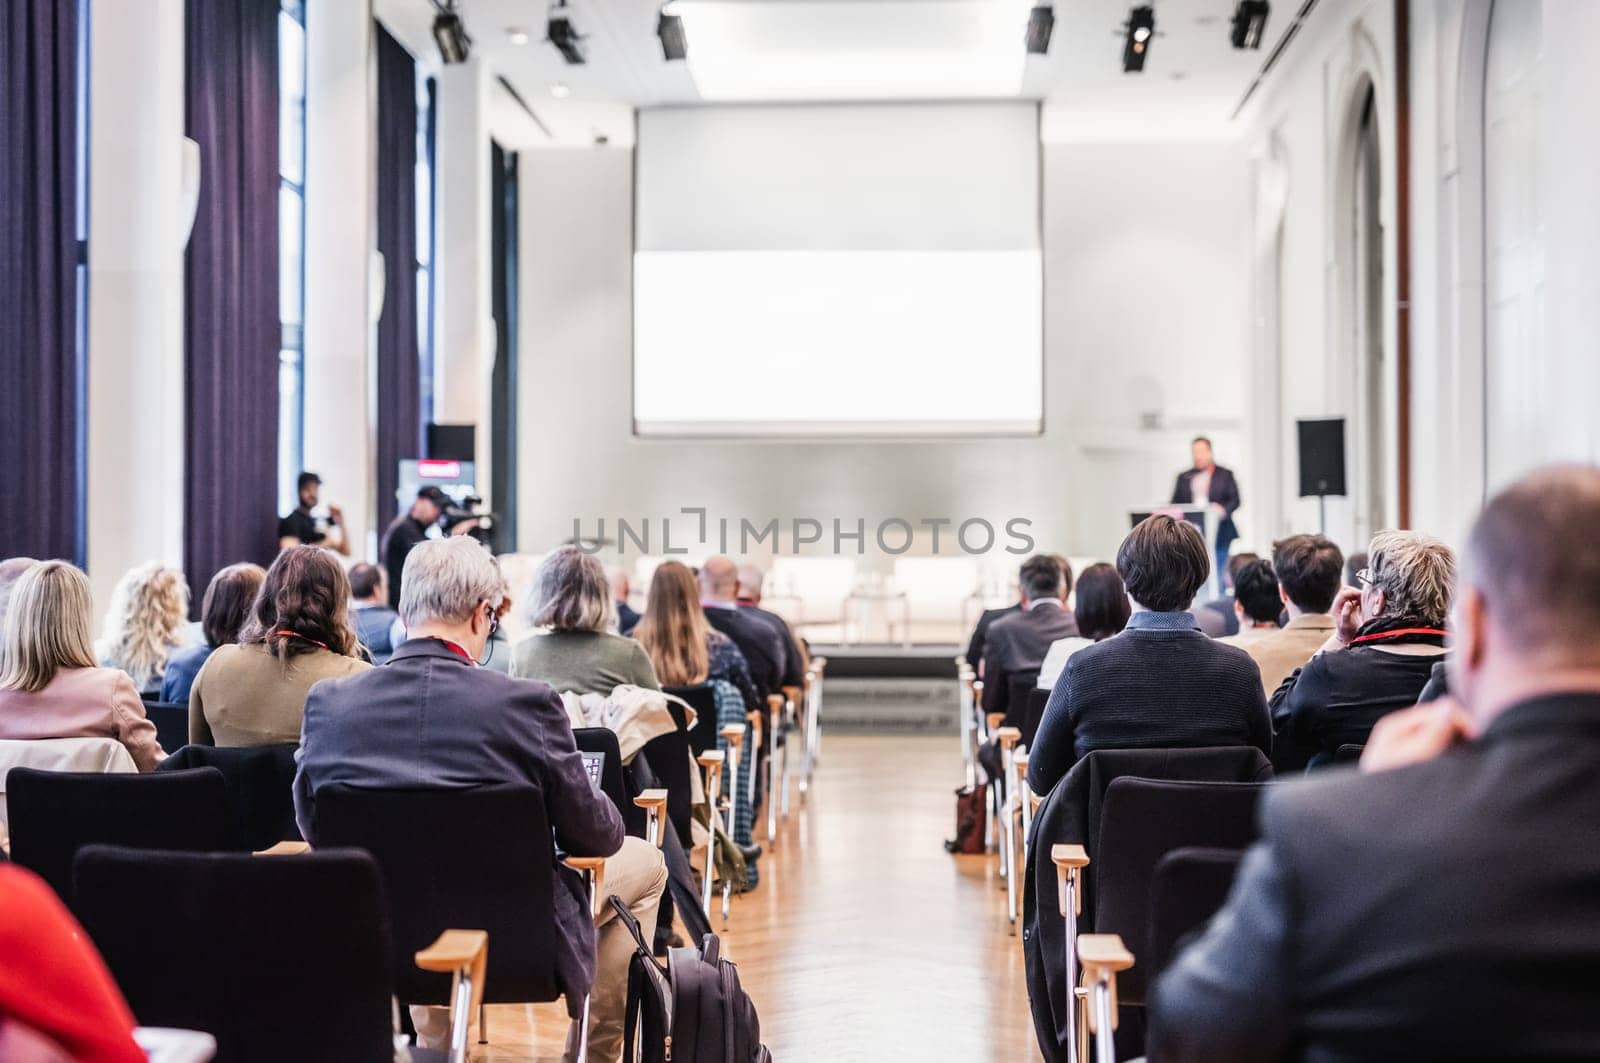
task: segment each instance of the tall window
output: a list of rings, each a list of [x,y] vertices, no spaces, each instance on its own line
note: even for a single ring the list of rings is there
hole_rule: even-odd
[[[304,248],[306,129],[306,42],[304,0],[281,0],[279,19],[280,192],[279,201],[280,277],[279,451],[278,456],[279,512],[288,512],[296,503],[296,479],[304,461]]]
[[[417,83],[417,113],[418,117],[416,163],[416,248],[417,314],[421,384],[421,414],[425,424],[434,421],[433,341],[434,307],[434,208],[435,80],[418,75]]]

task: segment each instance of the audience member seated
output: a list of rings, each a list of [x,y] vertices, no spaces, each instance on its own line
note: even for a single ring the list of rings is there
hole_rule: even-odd
[[[1278,620],[1284,610],[1277,579],[1271,562],[1258,560],[1248,563],[1241,568],[1235,580],[1234,609],[1239,632],[1220,640],[1227,644],[1245,648],[1265,637],[1280,630]]]
[[[1040,554],[1031,557],[1020,566],[1019,577],[1021,607],[1018,612],[998,619],[989,626],[985,644],[983,707],[986,712],[1004,712],[1009,726],[1020,726],[1020,715],[1026,710],[1026,705],[1012,705],[1010,694],[1011,678],[1016,675],[1040,670],[1048,650],[1055,641],[1080,635],[1079,627],[1072,610],[1066,607],[1065,600],[1071,589],[1071,572],[1056,557]]]
[[[150,772],[165,756],[132,679],[124,671],[98,666],[91,642],[92,593],[86,575],[62,560],[35,563],[14,583],[6,622],[0,642],[0,739],[111,738],[124,744],[140,772]]]
[[[1239,1062],[1298,1059],[1600,1058],[1600,982],[1590,976],[1600,959],[1600,848],[1587,842],[1600,818],[1600,571],[1600,471],[1571,468],[1535,472],[1491,500],[1468,537],[1448,663],[1451,688],[1458,700],[1396,712],[1375,727],[1357,773],[1340,772],[1267,792],[1261,814],[1263,838],[1245,857],[1226,907],[1157,981],[1148,1007],[1149,1059]],[[1372,550],[1373,575],[1381,582],[1394,562],[1392,541]]]
[[[700,603],[696,578],[686,565],[669,560],[659,565],[652,576],[646,609],[634,633],[648,654],[656,677],[667,687],[689,686],[713,680],[724,680],[738,689],[748,712],[765,710],[756,690],[744,655],[728,637],[710,627]]]
[[[1201,633],[1188,609],[1209,575],[1210,561],[1204,540],[1194,525],[1157,514],[1140,523],[1121,544],[1116,563],[1135,608],[1124,633],[1073,653],[1052,691],[1030,756],[1028,782],[1033,792],[1046,795],[1080,757],[1096,749],[1223,747],[1251,745],[1271,755],[1271,727],[1258,670],[1242,649],[1217,643]]]
[[[625,838],[621,815],[588,780],[560,697],[544,683],[518,681],[475,666],[484,653],[501,595],[502,576],[492,556],[473,539],[458,537],[419,544],[407,555],[400,612],[410,636],[384,667],[316,686],[308,702],[295,786],[296,816],[305,839],[317,842],[316,793],[333,782],[373,788],[532,786],[541,790],[558,847],[569,855],[607,857],[603,889],[629,907],[651,941],[667,872],[660,851],[640,838]],[[571,873],[562,867],[554,901],[560,937],[555,964],[574,1020],[591,985],[590,1059],[616,1061],[620,1056],[632,938],[608,906],[596,920]],[[420,1039],[428,1047],[439,1047],[448,1031],[448,1011],[443,1008],[412,1008]],[[570,559],[559,563],[551,577],[588,574]],[[610,600],[602,571],[594,583],[608,611]],[[574,1058],[577,1030],[569,1031],[567,1059]]]
[[[984,610],[979,617],[968,643],[966,651],[966,660],[969,666],[981,676],[981,666],[987,646],[987,636],[989,628],[1000,618],[1020,612],[1022,608],[1021,601],[1012,605]]]
[[[630,637],[641,616],[629,603],[631,591],[630,580],[626,569],[619,565],[607,566],[607,577],[610,585],[616,612],[618,633]]]
[[[701,603],[710,625],[730,638],[744,655],[760,700],[764,705],[767,695],[780,692],[784,684],[788,650],[785,639],[766,622],[737,605],[738,567],[730,558],[718,556],[708,560],[698,571]]]
[[[1237,635],[1240,629],[1240,622],[1235,606],[1235,595],[1238,574],[1247,566],[1260,560],[1257,554],[1250,552],[1241,552],[1229,556],[1225,569],[1225,591],[1221,597],[1208,601],[1192,610],[1192,614],[1201,630],[1211,638],[1222,638]]]
[[[1340,745],[1363,745],[1374,724],[1385,714],[1416,704],[1435,664],[1445,651],[1445,625],[1455,573],[1454,554],[1440,541],[1414,532],[1392,531],[1375,535],[1369,549],[1369,568],[1358,575],[1363,589],[1344,588],[1332,607],[1336,627],[1317,655],[1276,689],[1271,702],[1275,734],[1275,766],[1281,771],[1331,764]]]
[[[96,647],[101,666],[120,669],[129,675],[142,696],[158,699],[167,662],[172,653],[189,642],[186,632],[189,592],[185,577],[179,570],[153,562],[128,571],[116,585],[105,619],[101,638]]]
[[[1079,629],[1079,634],[1052,642],[1040,667],[1037,686],[1042,689],[1052,689],[1066,663],[1078,650],[1121,633],[1126,626],[1131,614],[1126,588],[1114,566],[1101,562],[1087,567],[1077,581],[1074,615]]]
[[[1277,580],[1279,601],[1290,619],[1285,627],[1240,644],[1260,668],[1264,691],[1269,695],[1318,651],[1335,628],[1329,611],[1340,588],[1340,575],[1343,559],[1337,546],[1321,535],[1296,535],[1275,544],[1272,568]]]
[[[15,557],[0,561],[0,632],[4,632],[4,624],[12,589],[22,574],[37,563],[36,559],[25,557]]]
[[[745,564],[738,567],[737,603],[746,614],[762,620],[777,633],[784,645],[786,651],[783,672],[783,686],[802,687],[810,658],[784,617],[761,606],[765,574],[755,564]]]
[[[320,680],[348,676],[371,667],[358,657],[359,643],[349,621],[350,584],[336,555],[317,546],[299,546],[283,551],[270,566],[239,644],[217,647],[196,678],[190,696],[189,739],[192,743],[225,747],[240,747],[299,742],[307,692]]]
[[[236,643],[250,615],[255,598],[264,581],[265,570],[256,564],[240,563],[221,569],[209,583],[202,600],[201,623],[205,641],[201,644],[178,649],[169,658],[161,686],[160,701],[171,704],[187,704],[194,681],[202,667],[217,647]]]
[[[0,1059],[17,1063],[145,1063],[149,1058],[134,1040],[134,1016],[104,963],[84,931],[49,886],[27,869],[0,862],[0,991]]]
[[[660,688],[648,654],[638,642],[613,633],[614,604],[604,567],[596,557],[570,544],[552,552],[541,564],[531,589],[527,620],[530,626],[547,629],[524,637],[514,648],[511,675],[543,681],[559,692],[608,694],[622,683],[656,690]]]
[[[348,573],[352,598],[351,609],[353,622],[358,638],[369,654],[374,664],[381,664],[388,660],[395,647],[393,639],[398,613],[390,607],[386,574],[382,568],[369,562],[362,562],[353,566]]]

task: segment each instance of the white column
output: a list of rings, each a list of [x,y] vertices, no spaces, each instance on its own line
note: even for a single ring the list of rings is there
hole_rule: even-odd
[[[187,217],[183,209],[184,67],[184,0],[143,0],[139,3],[98,3],[91,6],[89,244],[88,295],[87,561],[98,609],[105,609],[114,583],[126,569],[147,559],[181,564],[184,496],[183,255]]]
[[[337,3],[307,3],[307,130],[305,310],[305,466],[324,478],[323,499],[343,507],[353,556],[370,556],[374,550],[375,433],[374,330],[369,303],[373,289],[369,274],[375,242],[375,74],[372,67],[372,16],[370,0],[341,0]]]
[[[444,67],[439,75],[436,156],[436,250],[435,273],[437,316],[434,377],[435,416],[438,421],[477,424],[477,484],[487,500],[489,481],[489,391],[495,342],[492,318],[490,257],[489,74],[479,59]]]

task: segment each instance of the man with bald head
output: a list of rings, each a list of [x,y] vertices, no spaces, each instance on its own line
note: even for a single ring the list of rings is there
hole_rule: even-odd
[[[1600,817],[1600,538],[1600,468],[1554,468],[1529,475],[1492,499],[1469,535],[1450,622],[1454,649],[1447,661],[1452,698],[1389,714],[1372,731],[1358,774],[1343,772],[1270,790],[1261,801],[1262,840],[1246,854],[1226,906],[1156,982],[1149,1007],[1150,1060],[1276,1060],[1290,1053],[1303,1058],[1600,1058],[1600,912],[1600,846],[1593,844]]]
[[[710,559],[700,568],[699,579],[703,609],[711,626],[729,637],[745,656],[754,684],[763,700],[770,694],[779,692],[784,683],[784,673],[787,651],[782,638],[762,620],[750,615],[739,606],[737,599],[739,578],[737,565],[728,557],[718,556]]]

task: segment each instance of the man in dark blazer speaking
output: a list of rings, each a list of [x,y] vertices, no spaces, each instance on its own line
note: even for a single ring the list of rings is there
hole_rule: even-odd
[[[1192,441],[1193,466],[1178,475],[1171,501],[1175,505],[1209,505],[1217,516],[1215,547],[1215,572],[1219,595],[1225,595],[1227,591],[1225,573],[1231,545],[1239,536],[1232,516],[1240,504],[1240,493],[1233,472],[1215,463],[1210,439],[1202,436]]]
[[[1262,839],[1245,855],[1228,901],[1196,942],[1160,975],[1148,1004],[1148,1057],[1154,1063],[1279,1059],[1600,1059],[1600,845],[1593,844],[1600,817],[1600,570],[1600,469],[1576,467],[1533,473],[1491,500],[1468,538],[1450,626],[1455,645],[1447,665],[1451,698],[1390,714],[1375,727],[1356,772],[1275,785],[1261,800]]]

